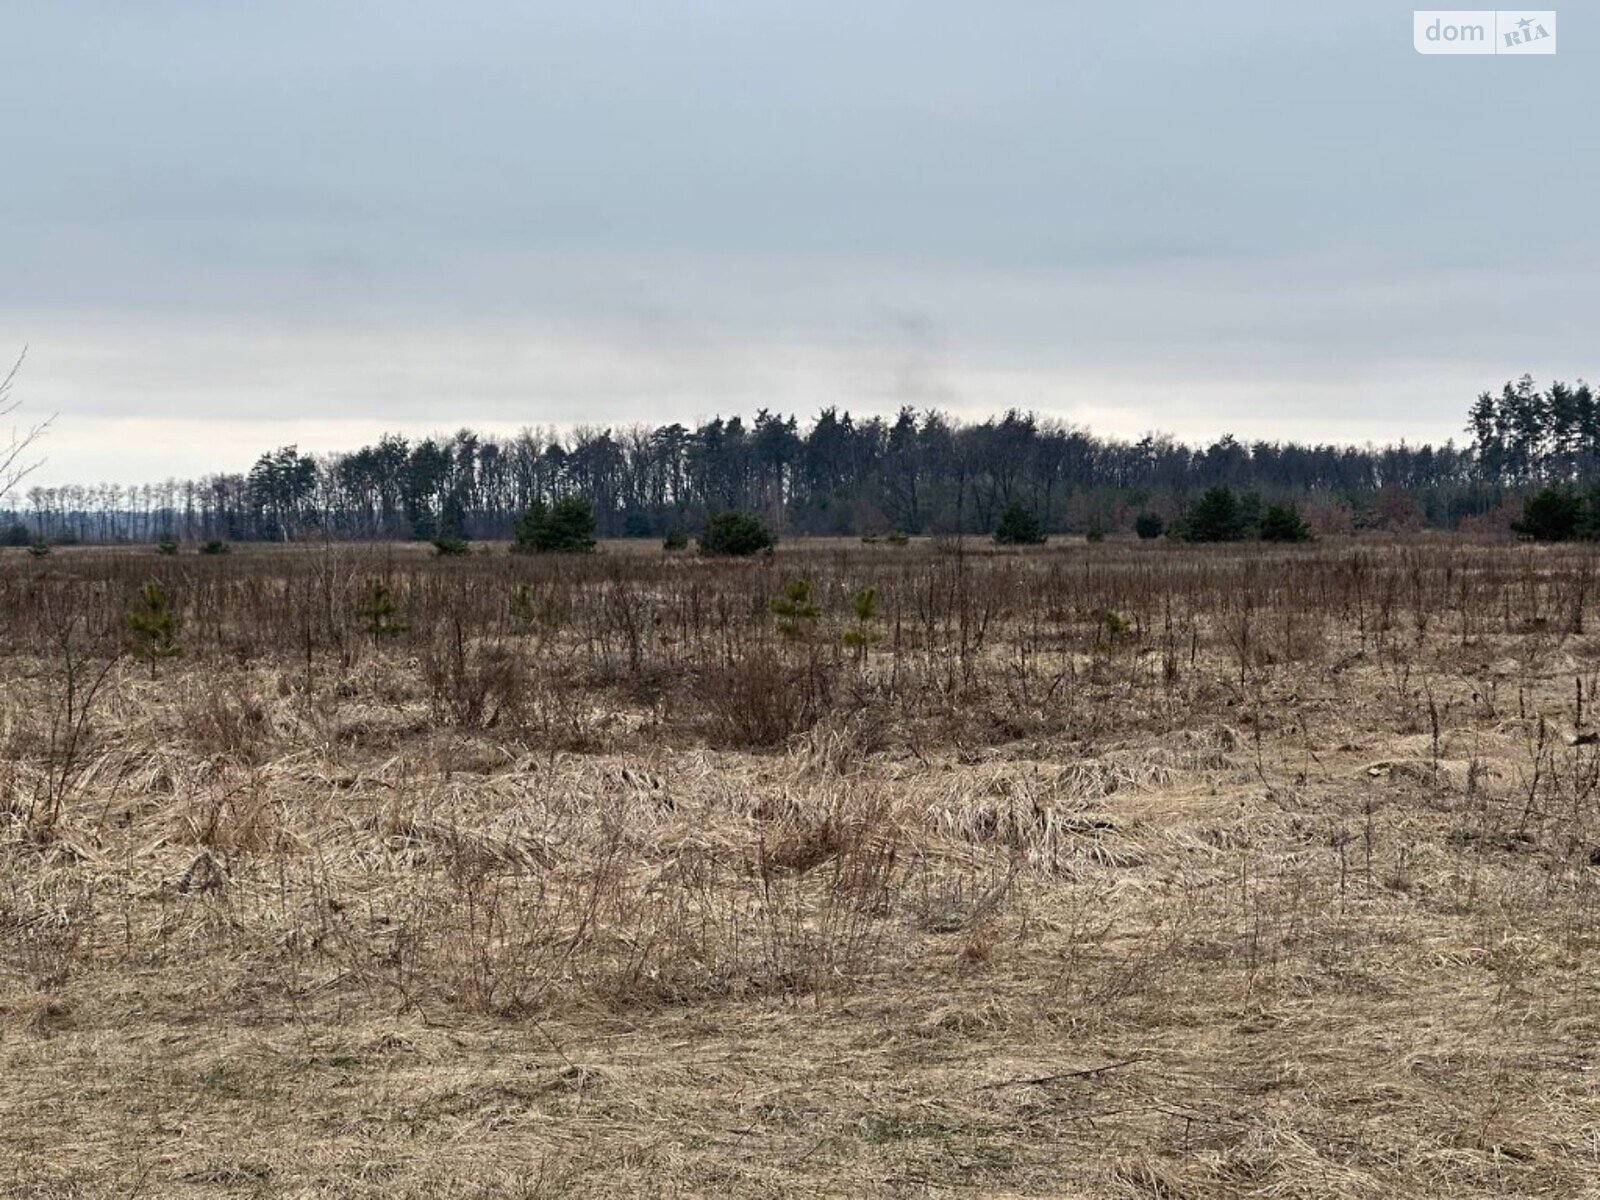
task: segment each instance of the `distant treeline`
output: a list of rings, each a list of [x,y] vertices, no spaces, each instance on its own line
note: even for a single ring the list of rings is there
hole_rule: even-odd
[[[263,455],[249,472],[131,488],[112,485],[30,489],[25,506],[0,518],[49,540],[289,540],[311,538],[503,538],[532,503],[578,492],[593,502],[601,536],[660,536],[673,527],[696,530],[708,514],[726,510],[757,511],[784,535],[991,532],[999,513],[1015,502],[1028,507],[1053,533],[1128,530],[1139,512],[1178,515],[1204,490],[1218,486],[1302,506],[1319,530],[1432,526],[1451,528],[1472,517],[1506,521],[1517,491],[1555,480],[1576,482],[1600,475],[1600,411],[1587,385],[1554,384],[1542,394],[1527,377],[1479,398],[1470,415],[1471,445],[1356,447],[1221,439],[1196,448],[1162,435],[1121,442],[1022,411],[967,424],[935,411],[860,419],[830,407],[804,428],[796,419],[762,411],[751,421],[718,418],[702,425],[580,429],[499,439],[471,432],[414,441],[391,435],[353,452],[311,456],[288,446]]]

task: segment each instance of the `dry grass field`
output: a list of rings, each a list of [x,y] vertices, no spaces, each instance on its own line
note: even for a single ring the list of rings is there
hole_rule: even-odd
[[[786,545],[772,561],[718,562],[612,547],[586,558],[432,557],[414,547],[242,548],[226,557],[87,550],[0,557],[0,1191],[7,1197],[1341,1197],[1600,1196],[1600,744],[1586,736],[1600,692],[1600,614],[1591,552],[1424,541],[1272,549],[1060,544],[1018,554],[981,547]],[[127,622],[149,580],[164,587],[177,630],[139,634]]]

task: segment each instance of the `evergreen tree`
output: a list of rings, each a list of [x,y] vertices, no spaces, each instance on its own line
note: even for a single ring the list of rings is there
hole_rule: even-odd
[[[851,599],[852,611],[856,619],[855,625],[843,634],[844,645],[855,650],[858,663],[865,662],[868,649],[881,640],[881,636],[869,626],[877,615],[878,594],[876,588],[868,586],[858,591]]]
[[[365,632],[372,637],[375,647],[382,639],[397,637],[408,629],[408,624],[398,618],[398,606],[388,585],[380,580],[373,580],[369,584],[356,612],[363,620]]]
[[[1520,483],[1531,482],[1542,474],[1546,455],[1551,439],[1549,400],[1536,391],[1532,376],[1524,374],[1515,384],[1507,384],[1502,395],[1501,416],[1509,431],[1511,464],[1515,480]]]
[[[777,539],[759,517],[751,513],[735,511],[715,513],[706,520],[699,539],[699,547],[701,555],[743,557],[771,551]]]
[[[1484,391],[1479,396],[1470,413],[1468,429],[1473,433],[1480,474],[1486,481],[1497,482],[1502,478],[1506,465],[1506,448],[1502,434],[1502,427],[1495,398],[1489,391]]]
[[[1238,499],[1230,488],[1219,486],[1209,489],[1189,511],[1184,522],[1184,535],[1187,541],[1204,543],[1240,541],[1245,537],[1246,529],[1245,517]]]
[[[1259,525],[1259,536],[1262,541],[1281,543],[1304,543],[1314,540],[1311,531],[1303,519],[1297,506],[1291,503],[1267,505]]]
[[[582,553],[594,550],[596,521],[593,505],[582,495],[570,493],[548,506],[542,501],[536,501],[514,525],[512,551],[518,553]]]
[[[809,582],[802,580],[794,580],[786,586],[783,594],[770,602],[770,609],[779,618],[779,627],[786,637],[801,637],[821,614],[821,607],[811,598]]]
[[[1147,511],[1139,514],[1135,519],[1134,526],[1137,536],[1142,540],[1152,540],[1160,537],[1164,530],[1164,523],[1159,515]]]
[[[301,455],[292,444],[260,457],[251,471],[247,483],[250,499],[260,516],[264,532],[283,540],[291,540],[297,531],[304,509],[316,482],[316,463],[309,455]]]
[[[1567,485],[1552,485],[1530,496],[1525,503],[1522,518],[1512,523],[1512,529],[1524,538],[1541,542],[1556,542],[1572,540],[1578,536],[1585,519],[1584,501]]]
[[[996,524],[993,536],[995,543],[1003,545],[1018,545],[1041,544],[1047,540],[1047,534],[1043,523],[1038,516],[1018,501],[1013,501],[1002,510]]]
[[[171,609],[168,593],[160,582],[150,581],[143,585],[133,608],[126,614],[125,625],[132,651],[136,658],[149,664],[152,676],[156,674],[156,665],[160,660],[181,656],[182,650],[176,641],[181,624]]]

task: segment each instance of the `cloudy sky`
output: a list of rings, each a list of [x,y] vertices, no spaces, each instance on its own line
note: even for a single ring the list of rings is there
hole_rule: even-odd
[[[682,419],[839,404],[860,412],[933,405],[967,416],[1022,406],[1109,432],[1384,440],[1458,437],[1472,395],[1524,370],[1543,380],[1592,373],[1600,306],[1596,217],[1600,23],[1588,6],[1561,11],[1556,57],[1419,57],[1412,48],[1412,8],[1369,0],[1121,3],[767,0],[408,3],[42,0],[8,6],[0,102],[0,350],[31,346],[18,394],[33,414],[60,413],[39,481],[139,480],[243,467],[268,447],[347,448],[383,433]]]

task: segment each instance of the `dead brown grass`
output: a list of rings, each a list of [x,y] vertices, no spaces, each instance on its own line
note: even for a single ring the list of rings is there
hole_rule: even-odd
[[[316,1196],[1500,1196],[1593,1194],[1600,1171],[1600,1106],[1595,1089],[1600,746],[1586,737],[1600,668],[1582,554],[1478,546],[1341,544],[1288,552],[1101,546],[1002,554],[788,547],[773,564],[706,564],[641,553],[577,560],[441,559],[352,547],[181,560],[102,552],[0,559],[0,1192],[21,1197]],[[184,656],[152,672],[117,655],[118,616],[143,578],[160,577],[182,606]],[[354,612],[368,579],[384,575],[408,628],[375,644]],[[767,602],[798,576],[825,607],[816,627],[785,637]],[[844,647],[849,596],[869,585],[882,597],[870,653]]]

